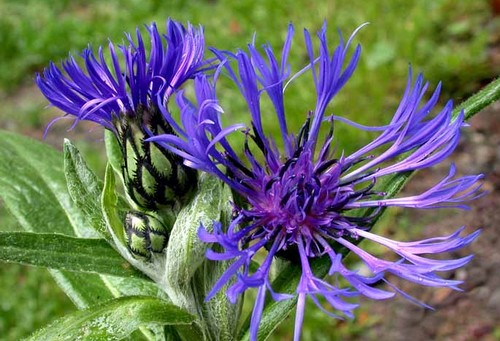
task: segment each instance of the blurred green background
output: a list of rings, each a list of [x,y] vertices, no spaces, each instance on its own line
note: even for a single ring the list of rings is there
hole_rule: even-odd
[[[314,34],[327,19],[332,49],[338,41],[337,28],[341,29],[346,39],[361,23],[370,22],[356,37],[355,43],[361,43],[363,51],[359,66],[352,79],[333,103],[330,111],[364,124],[384,124],[392,115],[404,90],[410,61],[415,72],[423,72],[433,87],[442,80],[446,96],[459,101],[479,88],[498,73],[498,66],[499,24],[488,1],[431,0],[427,1],[369,1],[361,0],[339,1],[313,1],[309,0],[285,1],[232,1],[226,0],[180,1],[127,0],[123,1],[79,1],[63,0],[37,1],[1,0],[0,6],[0,128],[40,138],[48,122],[61,113],[53,109],[44,109],[47,103],[33,84],[34,74],[41,71],[51,60],[59,64],[70,53],[77,55],[90,43],[94,47],[106,44],[108,39],[118,43],[124,40],[123,32],[133,32],[136,27],[155,21],[163,28],[167,17],[205,27],[206,44],[229,50],[245,46],[257,31],[257,44],[270,42],[278,52],[286,35],[288,22],[294,22],[296,32],[291,57],[292,71],[305,66],[307,56],[303,47],[302,28],[307,28]],[[58,317],[74,309],[73,305],[58,288],[45,270],[9,264],[0,264],[0,340],[17,340]],[[305,340],[355,340],[366,334],[378,317],[368,316],[361,308],[354,322],[335,321],[315,309],[308,309],[303,334]],[[46,141],[60,149],[64,135],[74,140],[90,160],[95,169],[101,174],[105,164],[98,151],[102,149],[101,130],[91,125],[81,125],[68,133],[69,121],[63,121],[50,130]],[[295,81],[287,91],[286,104],[291,127],[298,128],[315,101],[309,77],[305,76]],[[340,124],[336,131],[341,148],[354,149],[370,137],[364,133],[353,134]],[[241,119],[245,104],[227,100],[226,119],[233,121]],[[293,330],[293,319],[289,318],[272,337],[277,340],[290,340]],[[17,230],[16,223],[0,205],[1,230]]]

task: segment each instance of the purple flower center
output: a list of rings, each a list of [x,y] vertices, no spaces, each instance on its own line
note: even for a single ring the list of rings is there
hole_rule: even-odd
[[[342,183],[342,173],[352,167],[354,163],[341,159],[332,158],[328,148],[329,144],[325,144],[316,162],[314,162],[314,147],[308,137],[310,122],[308,119],[300,133],[295,151],[291,157],[287,159],[273,172],[268,168],[265,177],[250,176],[243,184],[256,194],[247,198],[250,209],[239,209],[243,222],[253,229],[252,233],[248,233],[241,241],[243,245],[253,240],[267,239],[272,241],[276,238],[281,240],[277,255],[295,261],[300,261],[297,250],[297,243],[305,242],[305,250],[308,257],[322,256],[334,247],[324,241],[341,237],[356,238],[356,233],[351,233],[351,229],[368,228],[371,219],[345,215],[344,211],[351,210],[344,205],[378,193],[370,191],[374,185],[374,180],[368,184],[359,177],[354,181]],[[240,170],[249,171],[236,162],[234,171]],[[333,128],[327,138],[327,142],[333,137]],[[272,246],[268,244],[268,249]]]

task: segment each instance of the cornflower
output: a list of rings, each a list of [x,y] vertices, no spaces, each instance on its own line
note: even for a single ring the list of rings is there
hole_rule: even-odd
[[[126,214],[124,221],[128,249],[135,257],[149,260],[154,253],[161,253],[168,242],[170,229],[180,208],[189,201],[196,188],[197,172],[191,168],[184,166],[180,157],[153,143],[144,140],[152,134],[175,133],[164,119],[159,109],[166,107],[172,95],[189,80],[209,66],[210,61],[204,59],[204,36],[201,28],[195,28],[189,24],[186,29],[182,24],[169,19],[166,23],[166,34],[159,33],[155,23],[146,26],[149,46],[144,41],[139,29],[136,30],[136,42],[130,34],[126,34],[126,43],[117,47],[110,41],[108,45],[109,54],[105,56],[104,49],[100,46],[96,56],[90,47],[84,50],[81,56],[84,67],[80,66],[73,56],[62,62],[62,70],[53,63],[35,78],[37,85],[52,105],[64,111],[65,115],[52,121],[47,128],[60,119],[69,116],[75,119],[71,129],[80,121],[85,120],[94,122],[113,132],[121,151],[121,172],[127,195],[134,209]]]
[[[189,25],[185,27],[181,24],[169,19],[166,24],[166,34],[160,34],[155,23],[146,27],[150,42],[149,52],[138,27],[136,31],[136,43],[131,34],[126,34],[126,44],[117,47],[110,41],[108,45],[110,59],[106,60],[104,49],[100,46],[96,56],[90,47],[84,50],[81,56],[85,68],[81,67],[72,55],[62,63],[62,70],[53,63],[41,74],[37,75],[36,82],[41,91],[53,105],[64,111],[65,115],[52,121],[47,128],[60,119],[69,116],[74,118],[73,129],[80,120],[92,121],[115,133],[123,155],[123,174],[128,194],[136,205],[147,210],[156,210],[163,207],[175,207],[191,192],[196,180],[196,171],[182,165],[182,161],[177,155],[144,140],[151,134],[173,133],[159,111],[160,106],[165,107],[173,93],[187,81],[208,66],[208,61],[204,60],[204,38],[202,30]]]
[[[97,58],[90,46],[81,54],[87,72],[85,72],[72,55],[61,65],[67,76],[53,62],[40,74],[36,75],[36,82],[42,92],[52,104],[67,113],[62,117],[70,115],[76,118],[72,128],[81,120],[93,121],[113,131],[117,122],[124,116],[137,116],[138,108],[156,106],[160,103],[164,104],[176,89],[188,79],[193,77],[203,63],[204,49],[204,38],[201,30],[188,25],[187,29],[181,24],[169,19],[166,24],[167,31],[166,35],[159,32],[155,23],[150,24],[147,29],[151,44],[149,53],[146,48],[139,27],[136,31],[137,44],[130,34],[126,34],[128,45],[122,45],[118,47],[122,55],[125,66],[121,65],[114,43],[110,41],[108,46],[112,63],[106,61],[103,48],[99,46]],[[62,118],[55,119],[53,123]]]
[[[458,290],[462,281],[439,277],[438,272],[456,269],[471,261],[472,255],[456,259],[434,259],[423,256],[453,251],[469,244],[478,236],[479,231],[462,237],[463,226],[451,235],[410,242],[394,241],[371,231],[372,224],[382,208],[391,206],[424,209],[445,207],[466,208],[465,202],[481,195],[479,181],[483,175],[455,177],[455,166],[451,166],[448,175],[425,192],[414,196],[386,198],[384,193],[374,189],[375,184],[384,176],[427,168],[439,163],[449,156],[458,144],[461,127],[465,125],[463,112],[453,118],[451,99],[436,115],[430,115],[439,100],[440,83],[427,101],[423,98],[429,86],[420,73],[414,80],[410,69],[407,86],[398,108],[389,124],[381,127],[364,127],[343,117],[326,114],[327,106],[352,75],[360,58],[361,46],[357,46],[349,59],[347,53],[357,29],[345,44],[341,35],[339,44],[331,54],[327,41],[325,24],[318,33],[319,53],[315,53],[311,36],[306,29],[304,33],[309,63],[304,69],[292,76],[287,60],[290,53],[294,31],[291,24],[281,54],[281,63],[269,45],[264,45],[261,53],[252,42],[247,51],[239,50],[235,53],[212,49],[221,64],[211,79],[205,74],[197,75],[194,82],[196,101],[190,101],[182,90],[176,95],[176,102],[180,111],[180,122],[176,121],[165,108],[160,108],[177,135],[163,134],[150,139],[182,157],[186,166],[216,175],[237,192],[244,202],[240,205],[234,204],[234,218],[228,227],[216,221],[212,229],[200,226],[199,237],[204,242],[218,244],[223,251],[208,250],[206,257],[216,261],[233,261],[208,294],[207,301],[228,283],[227,296],[233,302],[249,288],[257,288],[250,329],[250,339],[256,340],[267,291],[275,301],[294,298],[290,293],[276,293],[272,288],[270,271],[275,257],[285,258],[301,266],[302,274],[295,292],[298,296],[295,321],[295,341],[300,338],[306,297],[310,297],[321,310],[334,317],[352,317],[357,304],[350,302],[349,298],[361,295],[377,300],[389,299],[397,293],[427,308],[387,279],[390,274],[420,285]],[[312,72],[316,95],[316,105],[308,114],[300,131],[295,134],[288,130],[284,102],[285,89],[289,82],[306,71]],[[223,128],[220,117],[224,110],[217,98],[215,84],[223,71],[235,84],[246,102],[251,118],[251,128],[239,123]],[[374,140],[350,155],[333,155],[333,121],[342,121],[361,129],[381,132]],[[345,287],[315,276],[309,262],[316,257],[329,257],[331,264],[328,275],[344,278],[349,284]],[[378,258],[356,244],[365,238],[394,251],[398,259],[394,262]],[[262,121],[276,119],[279,125],[283,150],[279,150],[273,138],[265,134]],[[367,276],[345,264],[343,250],[355,254],[370,270]],[[242,129],[246,135],[243,153],[234,150],[226,136]],[[268,250],[257,269],[251,269],[251,263],[260,250]],[[266,95],[272,103],[274,112],[261,112],[261,100]],[[335,312],[326,311],[317,297],[323,296]],[[329,133],[321,140],[320,128],[326,124],[330,126]],[[372,214],[365,216],[357,214],[362,209],[372,209]],[[388,289],[375,287],[380,280],[388,283]]]

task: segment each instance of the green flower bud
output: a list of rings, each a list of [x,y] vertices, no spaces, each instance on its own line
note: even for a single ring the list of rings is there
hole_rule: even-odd
[[[150,135],[173,134],[173,130],[164,119],[158,109],[152,106],[148,108],[140,106],[135,114],[128,117],[122,117],[116,122],[121,150],[123,157],[122,173],[128,195],[137,206],[148,211],[154,211],[166,208],[176,213],[191,197],[197,182],[197,172],[183,165],[180,157],[154,143],[144,142]]]
[[[150,259],[153,253],[161,253],[167,244],[169,236],[168,230],[160,220],[152,215],[136,211],[129,211],[125,217],[125,228],[127,239],[127,247],[132,254],[138,258]]]

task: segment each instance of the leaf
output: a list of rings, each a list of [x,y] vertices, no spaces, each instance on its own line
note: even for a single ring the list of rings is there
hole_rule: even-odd
[[[128,262],[148,276],[162,288],[164,288],[164,275],[165,261],[163,253],[152,256],[151,261],[147,262],[137,259],[130,253],[127,247],[124,232],[124,209],[121,204],[115,190],[115,176],[111,165],[108,163],[105,174],[105,179],[103,192],[101,198],[101,205],[106,227],[112,238],[115,248]]]
[[[100,276],[96,274],[80,273],[65,271],[49,269],[49,271],[59,286],[79,309],[84,309],[99,303],[115,298],[115,296],[108,288],[103,281]]]
[[[50,325],[38,331],[26,340],[48,340],[66,340],[70,341],[79,340],[121,340],[143,325],[167,325],[190,324],[195,320],[193,316],[175,306],[153,297],[133,296],[115,299],[94,307],[73,313],[55,321]]]
[[[207,331],[210,336],[209,340],[226,341],[231,341],[236,339],[237,331],[243,300],[241,297],[234,305],[227,299],[226,291],[229,285],[226,285],[209,300],[205,301],[207,295],[230,264],[230,262],[212,261],[206,260],[199,269],[195,275],[194,280],[195,284],[194,286],[196,301],[199,307],[207,328]]]
[[[149,280],[143,280],[145,278],[131,277],[105,276],[101,276],[109,288],[113,288],[114,294],[116,297],[125,296],[149,296],[162,298],[166,301],[170,301],[166,295],[153,281]]]
[[[0,185],[2,189],[0,195],[4,201],[6,206],[17,219],[25,231],[42,232],[50,232],[83,237],[97,237],[96,233],[86,225],[84,217],[74,204],[68,193],[62,167],[62,155],[50,147],[34,140],[7,132],[0,132]]]
[[[114,240],[117,247],[126,245],[124,230],[123,219],[120,215],[118,207],[118,197],[115,188],[115,177],[110,163],[107,164],[105,175],[105,179],[103,191],[101,195],[101,208],[104,215],[105,222],[108,229],[108,231]]]
[[[204,332],[204,340],[234,340],[240,311],[240,305],[232,305],[223,292],[205,303],[206,295],[218,278],[229,264],[225,263],[208,261],[205,256],[208,244],[198,239],[198,230],[202,224],[207,230],[211,230],[214,222],[221,220],[223,215],[230,215],[231,209],[230,203],[232,199],[231,192],[218,178],[205,174],[201,174],[198,180],[198,187],[195,195],[189,203],[180,210],[171,232],[169,242],[166,249],[166,263],[164,279],[166,291],[173,303],[201,317],[197,324]],[[178,329],[180,336],[187,338],[184,330]]]
[[[120,146],[116,137],[114,133],[108,130],[105,130],[105,139],[104,137],[105,142],[106,152],[109,162],[116,173],[122,175],[122,170],[123,158]]]
[[[40,233],[58,233],[63,235],[90,238],[99,237],[94,229],[90,228],[84,215],[74,203],[67,190],[63,169],[63,155],[49,146],[29,138],[0,130],[0,196],[9,210],[25,231]],[[113,285],[106,276],[89,273],[84,274],[60,270],[48,269],[58,284],[78,308],[82,309],[107,300],[121,294],[120,288]],[[151,339],[149,332],[143,330],[143,334],[133,333],[134,339]]]
[[[62,154],[48,146],[34,140],[0,130],[0,184],[1,190],[0,195],[9,211],[15,216],[24,230],[39,233],[58,233],[70,236],[87,237],[96,237],[95,231],[86,227],[85,220],[83,216],[75,206],[67,191],[62,166]],[[83,275],[57,270],[49,270],[77,307],[84,308],[113,296],[97,274],[87,274]],[[78,287],[82,288],[81,292]]]
[[[133,293],[137,295],[149,294],[158,290],[154,283],[136,279],[110,276],[96,276],[96,281],[86,273],[81,273],[52,270],[48,270],[54,278],[56,282],[80,309],[86,308],[115,298],[123,294],[124,296]],[[141,326],[140,330],[134,331],[127,340],[162,340],[155,338],[151,331]],[[128,288],[135,285],[134,290]],[[136,285],[138,281],[141,285]],[[88,302],[94,302],[89,305]],[[156,334],[162,335],[161,332]]]
[[[198,189],[193,199],[178,213],[177,218],[171,231],[169,242],[166,249],[166,257],[167,261],[166,265],[165,274],[167,293],[174,303],[194,313],[198,309],[191,287],[191,280],[198,268],[206,258],[205,253],[208,245],[199,240],[198,235],[198,231],[201,225],[210,230],[213,223],[219,220],[223,202],[227,202],[228,198],[222,197],[222,182],[218,179],[207,174],[201,174],[198,183]]]
[[[143,274],[136,270],[127,262],[105,241],[101,239],[87,239],[77,238],[56,234],[44,234],[17,232],[4,233],[0,233],[0,260],[50,268],[78,272],[100,273],[124,277],[135,277],[146,278]]]
[[[77,207],[79,208],[88,224],[91,227],[98,232],[99,236],[108,240],[112,239],[106,229],[104,220],[102,214],[99,199],[101,195],[103,186],[102,181],[100,181],[88,166],[78,150],[67,138],[64,142],[64,171],[67,183],[68,192]]]
[[[230,261],[213,261],[205,259],[196,272],[192,281],[194,284],[192,286],[199,309],[207,326],[207,330],[211,340],[224,341],[231,341],[236,339],[237,330],[243,301],[242,297],[233,305],[227,298],[226,291],[230,284],[227,284],[208,301],[204,300],[217,282],[231,263]],[[219,219],[224,226],[228,226],[231,220],[233,208],[231,191],[228,186],[223,185],[221,196],[221,215]]]

